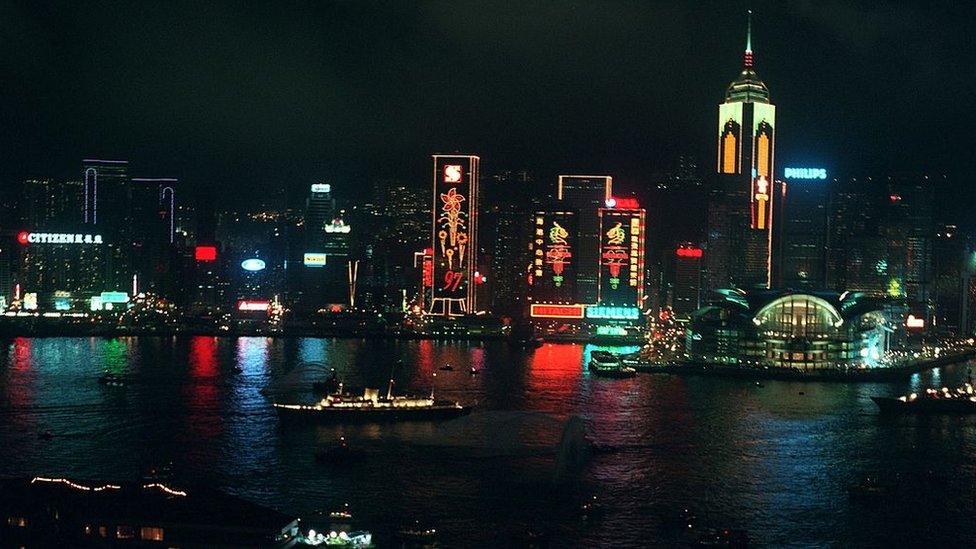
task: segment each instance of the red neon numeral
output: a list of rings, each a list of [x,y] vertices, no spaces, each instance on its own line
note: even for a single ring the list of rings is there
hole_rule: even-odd
[[[463,278],[463,273],[451,271],[447,271],[444,275],[444,284],[441,289],[451,291],[456,291],[460,284]]]

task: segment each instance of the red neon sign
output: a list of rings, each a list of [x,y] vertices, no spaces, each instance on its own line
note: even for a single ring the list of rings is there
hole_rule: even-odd
[[[28,244],[29,232],[27,231],[22,231],[17,234],[17,239],[20,244],[24,245]]]
[[[578,319],[584,318],[584,314],[585,306],[581,304],[558,305],[552,304],[532,304],[530,308],[530,316],[536,318],[555,318]]]
[[[701,258],[703,255],[703,251],[701,248],[691,247],[676,248],[676,256],[684,258]]]
[[[217,248],[214,246],[196,246],[195,251],[195,261],[202,261],[206,262],[211,261],[215,261],[217,256]]]
[[[639,201],[634,197],[614,197],[605,202],[607,207],[617,209],[639,209],[640,207]]]

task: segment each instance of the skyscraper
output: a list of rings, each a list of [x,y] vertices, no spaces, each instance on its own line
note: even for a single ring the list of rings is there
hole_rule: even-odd
[[[473,278],[478,265],[477,261],[478,247],[479,157],[471,155],[433,155],[432,218],[433,276],[433,296],[429,313],[435,315],[450,316],[475,313],[478,309],[477,293]]]
[[[577,214],[578,235],[577,239],[577,294],[581,304],[595,304],[599,299],[599,280],[601,240],[599,210],[605,207],[612,194],[612,177],[605,175],[560,175],[558,179],[557,199],[560,207],[574,210]]]
[[[674,265],[672,307],[674,314],[680,318],[687,318],[701,306],[701,270],[703,250],[689,242],[681,243],[676,249],[674,256]]]
[[[772,245],[773,229],[775,108],[771,103],[768,89],[755,72],[751,44],[751,11],[742,70],[738,78],[729,85],[724,102],[719,105],[717,144],[717,184],[710,197],[707,259],[711,286],[768,287],[772,284]]]
[[[128,224],[129,214],[128,210],[130,194],[128,187],[128,161],[117,160],[84,159],[83,164],[83,199],[82,203],[84,223],[101,225],[112,231],[118,230]]]
[[[826,280],[827,210],[828,182],[821,180],[788,179],[784,203],[784,214],[782,220],[783,236],[781,262],[781,278],[783,287],[796,289],[817,290],[825,288]]]

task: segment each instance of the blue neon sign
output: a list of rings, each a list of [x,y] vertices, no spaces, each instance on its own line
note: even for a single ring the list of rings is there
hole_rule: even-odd
[[[640,309],[636,307],[606,306],[591,306],[586,308],[586,317],[592,319],[629,320],[635,320],[640,318]]]
[[[827,173],[826,169],[820,168],[800,168],[786,167],[784,170],[784,179],[806,179],[810,180],[815,179],[823,180],[827,179]]]

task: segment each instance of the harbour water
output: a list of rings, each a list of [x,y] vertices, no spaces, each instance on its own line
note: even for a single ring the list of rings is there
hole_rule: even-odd
[[[762,547],[968,545],[976,531],[976,417],[881,417],[869,398],[965,381],[970,363],[957,364],[891,383],[766,382],[647,374],[624,380],[595,378],[586,371],[585,362],[593,346],[551,343],[536,349],[515,349],[504,343],[268,338],[19,338],[0,341],[0,476],[58,475],[92,480],[136,477],[149,466],[171,461],[176,474],[211,483],[256,502],[296,515],[347,504],[383,546],[398,525],[418,518],[437,527],[444,547],[505,545],[528,529],[545,532],[554,546],[669,547],[687,538],[678,520],[684,507],[693,510],[697,527],[742,528]],[[435,372],[437,396],[476,404],[485,425],[514,422],[507,440],[466,442],[457,432],[449,442],[438,441],[445,426],[429,423],[344,426],[281,425],[262,388],[284,398],[312,400],[310,384],[334,367],[347,385],[384,387],[395,361],[402,361],[393,374],[398,392],[428,393]],[[570,417],[579,416],[596,451],[568,480],[555,481],[558,457],[536,442],[557,440]],[[847,487],[870,474],[895,477],[911,496],[873,503],[849,499]],[[333,466],[316,463],[312,454],[341,435],[366,452],[363,463]],[[578,504],[593,494],[603,503],[602,517],[581,521]],[[104,387],[95,381],[105,370],[129,376],[128,387]]]

